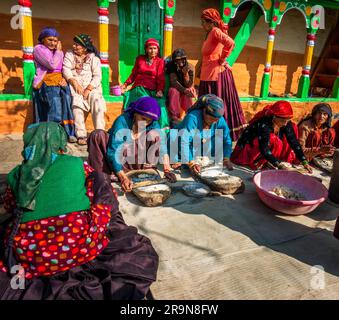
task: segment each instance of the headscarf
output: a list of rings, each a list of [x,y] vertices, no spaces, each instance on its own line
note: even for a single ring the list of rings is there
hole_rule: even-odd
[[[316,114],[316,113],[320,112],[324,112],[328,114],[328,118],[325,124],[323,125],[329,128],[331,127],[332,119],[332,110],[329,104],[325,103],[320,103],[316,105],[315,105],[313,109],[312,110],[311,117],[314,118]]]
[[[185,65],[187,65],[187,57],[186,53],[184,49],[179,48],[175,50],[174,51],[172,54],[171,60],[168,64],[167,67],[167,73],[169,74],[171,73],[175,73],[179,76],[181,73],[178,72],[177,67],[175,63],[175,60],[180,59],[185,59],[186,61]]]
[[[201,96],[197,101],[188,111],[188,113],[192,112],[193,110],[202,109],[206,110],[206,113],[215,118],[221,118],[224,114],[224,104],[222,99],[213,94],[208,94]]]
[[[129,114],[132,118],[136,112],[137,113],[150,118],[153,120],[157,120],[159,119],[161,114],[161,110],[158,102],[155,98],[149,97],[142,97],[137,100],[131,103],[127,109],[126,108],[125,113]]]
[[[66,151],[67,141],[67,135],[64,129],[59,124],[52,122],[42,122],[42,123],[30,125],[23,136],[24,148],[22,155],[24,159],[21,165],[15,168],[8,176],[8,182],[14,193],[18,207],[30,210],[35,210],[35,198],[44,175],[58,156],[58,152],[61,150]]]
[[[254,123],[260,119],[267,116],[274,116],[282,118],[289,119],[293,117],[293,110],[291,104],[287,101],[280,100],[271,105],[266,106],[263,110],[259,112],[250,120],[249,125],[253,124]]]
[[[42,43],[43,39],[47,37],[58,37],[60,36],[56,29],[51,27],[46,27],[42,29],[39,35],[38,40],[39,43]]]
[[[150,46],[156,46],[158,49],[158,57],[160,57],[160,47],[159,43],[156,39],[152,38],[151,38],[147,40],[146,40],[144,44],[145,53],[147,56],[146,49]]]
[[[217,10],[213,8],[211,8],[203,10],[201,17],[201,19],[202,19],[214,22],[218,28],[227,34],[227,28],[224,23],[218,11],[219,10]]]
[[[90,36],[86,34],[78,34],[80,35],[76,35],[73,39],[74,42],[82,46],[87,49],[88,53],[93,53],[98,57],[100,58],[100,56],[97,49],[93,44],[92,40]]]

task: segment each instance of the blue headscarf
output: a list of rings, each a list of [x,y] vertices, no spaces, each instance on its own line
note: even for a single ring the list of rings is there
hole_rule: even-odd
[[[153,120],[157,120],[159,119],[161,114],[161,110],[158,102],[155,98],[149,97],[142,97],[137,100],[131,103],[127,109],[126,108],[125,113],[128,113],[131,117],[136,113],[137,113],[150,118]]]
[[[55,28],[50,27],[47,27],[43,28],[39,35],[38,39],[39,43],[42,43],[43,39],[47,37],[58,37],[60,36],[58,32],[57,32]]]
[[[213,94],[207,94],[202,96],[197,100],[197,101],[188,111],[188,113],[198,109],[205,109],[207,114],[208,114],[213,117],[217,118],[221,118],[224,114],[224,104],[222,99],[217,96]]]

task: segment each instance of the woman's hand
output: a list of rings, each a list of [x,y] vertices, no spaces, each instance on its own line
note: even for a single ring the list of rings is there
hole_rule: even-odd
[[[121,181],[121,185],[124,192],[130,192],[132,191],[133,183],[128,177],[126,177]]]
[[[93,89],[93,88],[90,84],[85,90],[83,94],[84,99],[87,100],[90,94]]]
[[[234,169],[232,164],[229,158],[224,158],[223,162],[223,166],[227,168],[228,170],[232,171]]]
[[[188,75],[189,71],[189,68],[187,64],[186,66],[184,66],[181,70],[184,76],[187,75]]]
[[[308,173],[312,174],[313,173],[313,169],[312,168],[309,164],[310,163],[304,163],[303,166],[308,172]]]
[[[164,91],[160,90],[156,92],[156,97],[161,98],[163,97],[163,92]]]
[[[61,41],[58,41],[56,48],[57,51],[62,51],[62,45]]]
[[[128,85],[124,84],[120,86],[122,93],[125,93],[127,90],[127,86]]]
[[[320,151],[320,154],[333,155],[335,150],[337,149],[334,146],[330,145],[325,145],[321,147],[319,151]]]
[[[132,191],[133,183],[126,175],[124,172],[124,171],[121,170],[121,171],[117,173],[118,179],[120,180],[121,184],[121,186],[124,192],[130,192]]]
[[[76,93],[80,95],[83,95],[84,94],[84,90],[81,85],[77,82],[78,81],[74,79],[70,79],[69,81],[73,87]]]
[[[165,171],[164,173],[164,177],[171,183],[173,183],[177,182],[177,180],[176,175],[168,170],[169,171]]]
[[[62,78],[59,83],[59,87],[60,86],[64,87],[67,86],[67,81],[63,78]]]
[[[193,87],[189,88],[186,88],[184,92],[185,95],[191,98],[195,98],[195,91]]]
[[[199,164],[193,163],[188,165],[190,166],[189,167],[192,173],[193,172],[195,174],[199,174],[201,171],[201,166]]]
[[[91,90],[87,89],[85,91],[84,89],[83,96],[86,101],[87,100],[90,94]]]

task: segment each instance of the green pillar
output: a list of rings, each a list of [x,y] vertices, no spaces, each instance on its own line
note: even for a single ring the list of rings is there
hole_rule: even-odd
[[[303,69],[301,77],[299,81],[297,96],[299,98],[306,98],[309,96],[310,80],[310,74],[312,61],[313,53],[315,42],[316,37],[315,34],[317,30],[315,29],[309,28],[308,30],[306,47],[304,57]]]
[[[268,32],[267,48],[266,53],[266,58],[264,72],[261,85],[261,97],[264,98],[268,97],[270,84],[270,79],[271,65],[274,46],[275,32],[275,26],[273,27],[271,26]]]
[[[339,74],[337,74],[336,80],[335,80],[332,92],[332,98],[334,98],[339,99]]]
[[[255,26],[262,15],[262,11],[258,6],[254,5],[251,9],[249,13],[241,27],[238,32],[234,40],[235,42],[235,46],[232,52],[228,58],[227,60],[230,66],[234,66],[233,65],[239,56],[250,37],[252,33]]]
[[[98,11],[98,16],[99,14],[98,20],[99,46],[100,56],[102,68],[102,87],[104,96],[108,96],[110,93],[110,88],[109,83],[110,85],[109,70],[109,55],[108,53],[109,47],[109,2],[108,0],[97,0],[97,4],[99,8]]]
[[[24,61],[23,64],[23,74],[24,88],[24,92],[25,96],[30,97],[32,93],[33,81],[35,74],[35,66],[33,62],[34,61]]]

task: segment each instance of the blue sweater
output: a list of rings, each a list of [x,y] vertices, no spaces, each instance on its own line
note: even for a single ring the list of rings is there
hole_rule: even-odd
[[[176,128],[179,132],[171,132],[170,137],[170,145],[179,141],[179,156],[176,160],[186,162],[194,160],[198,156],[205,156],[210,155],[215,158],[215,152],[216,140],[217,142],[217,148],[222,148],[222,153],[223,157],[230,157],[232,150],[232,141],[230,135],[230,130],[223,116],[217,122],[212,125],[209,130],[203,130],[203,109],[198,109],[188,113],[180,124]],[[184,128],[187,132],[196,132],[193,134],[185,134],[181,135],[180,132]],[[199,150],[199,145],[194,143],[194,141],[200,142],[200,145],[202,154],[198,152]],[[218,135],[218,139],[216,139],[216,130],[219,129]],[[177,139],[177,138],[179,133],[181,138]],[[173,160],[173,154],[171,154],[171,160]],[[205,138],[206,142],[202,143]],[[200,141],[196,138],[200,137]],[[182,145],[182,153],[180,151]]]
[[[129,143],[133,142],[131,132],[133,125],[133,119],[126,112],[117,118],[114,122],[109,132],[109,140],[107,150],[107,157],[110,164],[114,172],[117,173],[123,169],[123,163],[119,162],[119,157],[123,149],[125,143]],[[161,138],[160,147],[160,159],[162,159],[163,155],[167,154],[166,135],[161,129],[160,125],[158,121],[153,121],[150,125],[146,127],[146,131],[157,130],[159,133]]]

